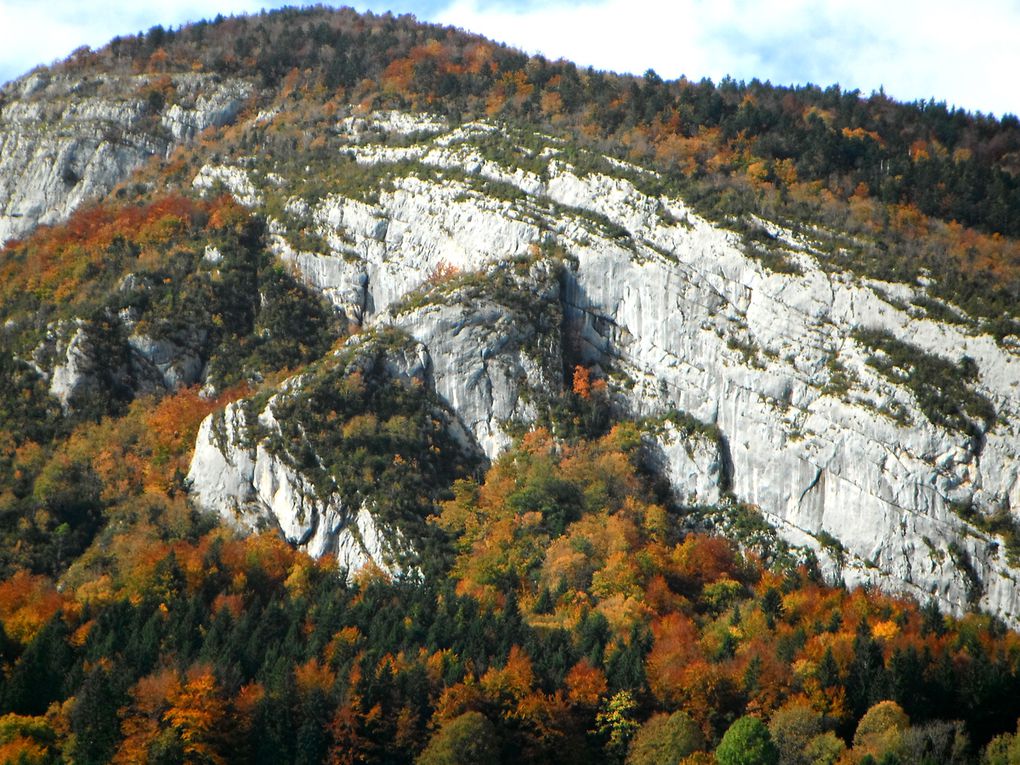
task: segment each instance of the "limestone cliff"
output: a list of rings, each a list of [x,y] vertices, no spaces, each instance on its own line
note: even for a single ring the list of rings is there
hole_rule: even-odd
[[[843,268],[833,234],[820,228],[793,231],[763,219],[712,221],[663,188],[651,171],[572,147],[559,140],[484,121],[454,126],[438,116],[344,111],[328,128],[344,145],[336,155],[295,158],[254,152],[211,159],[190,176],[196,193],[231,191],[239,201],[266,216],[273,253],[353,327],[379,332],[389,327],[417,343],[420,371],[400,373],[430,395],[462,452],[493,460],[509,445],[512,433],[539,417],[541,397],[561,390],[566,366],[583,362],[607,381],[618,412],[658,424],[647,432],[649,458],[685,505],[738,501],[755,505],[789,542],[815,549],[828,576],[934,598],[955,611],[978,606],[1020,624],[1020,591],[1004,540],[984,531],[983,518],[1020,508],[1020,340],[990,336],[958,307],[939,302],[950,323],[919,307],[932,302],[924,282],[886,283],[864,278]],[[238,119],[251,85],[201,74],[172,76],[157,96],[150,74],[80,81],[40,71],[8,86],[0,113],[0,241],[62,218],[82,202],[105,194],[149,157],[163,157],[207,127]],[[300,376],[253,410],[236,404],[204,425],[191,467],[195,501],[250,528],[269,524],[316,554],[338,553],[353,569],[370,560],[389,570],[410,566],[415,539],[382,521],[366,489],[339,491],[280,445],[276,407],[305,385]],[[120,348],[117,369],[99,368],[91,350],[98,341],[81,319],[54,324],[31,360],[66,410],[97,386],[146,391],[200,382],[216,388],[201,353],[202,329],[174,338],[150,336],[127,314],[114,322]],[[250,126],[271,130],[276,110],[251,117]],[[225,256],[210,242],[203,260],[213,269]]]
[[[524,257],[553,240],[564,254],[554,299],[541,275],[534,275],[535,294],[562,314],[562,322],[537,334],[552,348],[566,342],[580,358],[610,375],[619,407],[635,416],[657,416],[678,410],[715,429],[719,440],[697,449],[665,435],[658,450],[660,465],[684,502],[715,502],[723,485],[736,499],[756,505],[790,542],[816,549],[829,576],[937,598],[955,611],[976,604],[1016,624],[1020,611],[1016,574],[1000,541],[959,517],[961,507],[983,514],[1020,505],[1018,450],[1020,355],[981,332],[975,322],[941,323],[908,308],[924,285],[871,282],[834,267],[820,241],[825,233],[795,234],[765,221],[755,222],[778,268],[736,233],[699,216],[682,200],[650,193],[652,173],[613,160],[594,158],[583,169],[567,161],[558,142],[516,147],[518,166],[490,158],[494,134],[513,148],[514,136],[486,123],[444,130],[428,117],[419,143],[397,146],[365,141],[366,132],[413,131],[413,118],[384,114],[339,126],[350,131],[349,157],[386,178],[371,195],[331,192],[314,199],[288,197],[289,178],[260,183],[270,169],[250,166],[217,171],[252,206],[262,203],[244,190],[250,187],[284,198],[289,220],[274,220],[278,252],[350,317],[369,326],[396,323],[417,338],[431,355],[435,388],[489,458],[508,443],[494,423],[534,416],[521,397],[522,381],[542,387],[546,365],[529,361],[516,317],[450,291],[447,301],[412,300],[440,274],[476,272],[483,281],[493,264]],[[969,402],[956,414],[933,410],[923,391],[944,384]],[[297,230],[313,231],[320,244],[312,248],[294,243]],[[929,369],[946,370],[945,380],[918,380]]]

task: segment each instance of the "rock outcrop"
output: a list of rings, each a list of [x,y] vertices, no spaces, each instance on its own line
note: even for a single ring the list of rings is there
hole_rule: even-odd
[[[424,533],[424,518],[400,516],[401,498],[381,495],[398,493],[401,480],[415,473],[413,454],[378,485],[369,475],[379,467],[351,463],[352,454],[364,445],[357,439],[374,428],[384,409],[392,408],[396,415],[382,425],[402,444],[399,428],[423,430],[433,427],[439,441],[418,443],[421,449],[431,448],[437,460],[453,461],[472,441],[453,416],[437,402],[430,389],[431,361],[425,348],[402,333],[356,337],[313,370],[288,380],[270,398],[241,400],[206,418],[200,428],[188,477],[193,501],[243,530],[278,529],[288,541],[315,556],[336,555],[341,568],[352,574],[370,563],[393,575],[411,573],[416,569],[413,536]],[[322,413],[314,409],[325,402],[343,412]],[[374,406],[363,406],[362,393]],[[337,391],[348,389],[355,393],[347,396]]]
[[[561,314],[559,299],[559,270],[555,262],[539,260],[533,263],[505,263],[465,278],[450,274],[448,281],[408,295],[403,303],[392,306],[392,322],[420,342],[431,358],[431,380],[438,395],[447,403],[487,458],[494,459],[512,442],[508,430],[533,422],[537,416],[536,400],[562,390]]]
[[[0,107],[0,243],[22,236],[38,225],[60,222],[84,202],[103,196],[151,157],[167,157],[174,147],[189,141],[207,127],[223,125],[234,119],[253,90],[249,83],[205,74],[169,75],[160,83],[158,75],[74,77],[40,70],[6,85]]]

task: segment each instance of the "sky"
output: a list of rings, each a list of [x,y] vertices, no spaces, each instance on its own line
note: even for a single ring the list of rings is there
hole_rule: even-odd
[[[1020,63],[1020,0],[655,0],[364,0],[348,3],[358,9],[413,14],[420,19],[456,26],[552,59],[562,58],[599,69],[642,74],[652,68],[662,77],[760,79],[779,84],[836,84],[868,94],[880,88],[899,100],[933,99],[973,111],[1020,114],[1020,88],[1015,83]],[[302,3],[253,0],[0,0],[0,83],[10,80],[39,64],[61,59],[83,44],[98,48],[117,35],[132,34],[158,24],[174,27],[189,21]]]

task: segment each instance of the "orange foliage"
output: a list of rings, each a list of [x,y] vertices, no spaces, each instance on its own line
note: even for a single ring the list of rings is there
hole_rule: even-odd
[[[730,578],[740,578],[733,547],[725,538],[698,534],[692,534],[687,536],[683,543],[673,554],[675,564],[679,573],[701,583],[707,583]]]
[[[245,383],[223,390],[217,398],[209,399],[201,397],[199,386],[184,388],[165,396],[153,407],[150,402],[140,401],[136,408],[144,412],[146,451],[151,456],[143,470],[145,491],[165,492],[172,491],[177,476],[186,473],[191,450],[195,442],[200,424],[207,415],[222,408],[227,404],[242,398],[251,392]]]
[[[672,613],[658,619],[652,625],[654,644],[648,655],[646,665],[649,686],[656,697],[666,704],[675,705],[682,697],[684,685],[687,681],[684,669],[693,662],[701,659],[698,627],[691,619],[678,613]]]
[[[222,698],[211,668],[203,667],[195,670],[186,684],[171,691],[169,697],[170,707],[163,713],[163,720],[176,730],[182,741],[185,756],[189,761],[210,762],[218,765],[227,761],[220,751],[222,747],[221,734],[227,714],[227,704]]]
[[[860,140],[869,139],[874,141],[880,145],[884,146],[885,142],[879,134],[874,131],[866,130],[860,126],[852,129],[848,127],[843,127],[841,132],[843,136],[847,138]]]
[[[160,721],[163,711],[168,707],[170,698],[180,691],[180,681],[175,670],[164,669],[140,679],[132,688],[129,693],[131,700],[128,705],[120,710],[122,740],[111,762],[118,764],[129,765],[146,761],[148,749],[160,733]]]
[[[300,693],[307,695],[317,691],[325,694],[329,692],[335,682],[336,677],[329,667],[321,664],[314,657],[294,668],[294,672],[296,687]]]
[[[448,261],[441,259],[433,268],[426,279],[426,283],[431,286],[447,283],[461,274],[461,269],[449,263]]]
[[[0,762],[7,763],[18,763],[18,765],[41,765],[51,761],[49,750],[30,738],[17,734],[0,745]]]
[[[585,367],[578,365],[574,368],[572,384],[572,389],[574,393],[584,399],[589,399],[591,394],[590,371]]]
[[[244,539],[227,541],[221,547],[221,559],[230,570],[241,573],[247,570],[259,569],[265,579],[278,585],[283,585],[289,574],[292,565],[298,553],[276,534],[269,532],[250,536]]]
[[[24,571],[18,571],[11,577],[0,584],[0,619],[8,636],[22,644],[28,644],[42,627],[65,605],[66,600],[55,588],[51,580],[42,576],[30,574]]]
[[[165,242],[170,236],[204,225],[207,205],[178,195],[169,195],[144,206],[127,205],[117,208],[108,205],[84,208],[74,213],[68,221],[59,226],[38,228],[29,239],[17,246],[7,246],[0,255],[0,297],[7,299],[23,291],[73,302],[90,296],[84,285],[118,266],[109,253],[116,242],[133,241],[145,247],[155,247]]]
[[[600,669],[591,665],[587,658],[582,658],[568,673],[565,679],[567,688],[568,698],[572,703],[595,708],[600,702],[602,697],[607,691],[607,682],[604,672]]]
[[[519,646],[513,645],[511,649],[506,663],[502,669],[490,668],[481,679],[481,687],[490,698],[495,699],[520,701],[531,689],[534,682],[534,674],[531,661]]]

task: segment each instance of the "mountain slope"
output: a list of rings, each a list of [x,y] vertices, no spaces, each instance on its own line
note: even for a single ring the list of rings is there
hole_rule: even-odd
[[[223,757],[230,747],[284,761],[370,751],[399,762],[424,757],[469,724],[508,758],[622,758],[640,720],[683,709],[708,747],[743,713],[781,720],[780,708],[810,704],[817,735],[846,739],[856,760],[882,747],[851,732],[874,703],[894,697],[920,726],[884,743],[906,758],[965,752],[964,726],[980,747],[1015,721],[1016,638],[1000,627],[1020,625],[1020,454],[1019,248],[1013,232],[1017,125],[835,91],[617,77],[529,58],[471,35],[392,18],[312,9],[206,23],[122,40],[11,84],[0,102],[0,283],[0,607],[4,710],[14,714],[0,740],[74,759]],[[196,699],[230,734],[191,730],[187,708]],[[289,714],[304,721],[297,734],[267,724]],[[918,604],[825,584],[911,595]]]

